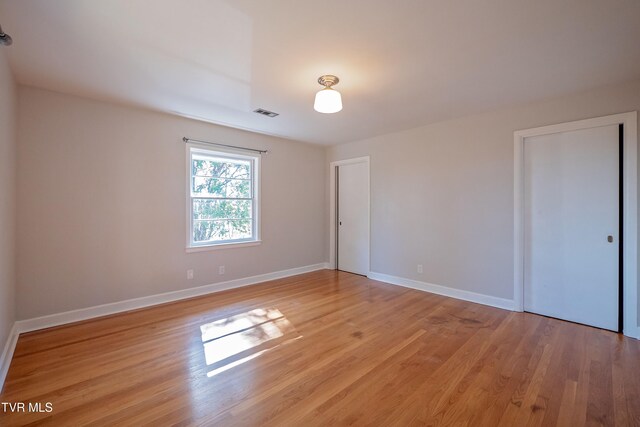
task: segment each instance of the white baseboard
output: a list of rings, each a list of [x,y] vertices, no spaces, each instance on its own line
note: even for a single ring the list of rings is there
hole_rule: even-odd
[[[17,342],[19,334],[17,325],[15,322],[6,341],[2,354],[0,356],[0,392],[1,392],[9,369],[12,358]]]
[[[371,279],[380,281],[409,288],[463,300],[512,311],[516,311],[515,304],[513,300],[506,299],[472,292],[424,282],[374,272],[370,272],[367,276]]]
[[[23,333],[99,317],[147,307],[222,291],[250,285],[318,270],[325,269],[327,263],[319,263],[306,266],[222,282],[192,288],[132,299],[59,313],[16,322],[17,332]]]

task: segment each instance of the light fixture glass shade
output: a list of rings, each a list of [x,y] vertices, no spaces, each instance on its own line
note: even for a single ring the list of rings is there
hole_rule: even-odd
[[[338,112],[342,110],[342,105],[341,94],[337,91],[331,88],[326,88],[319,91],[315,96],[314,109],[321,113],[334,113]]]

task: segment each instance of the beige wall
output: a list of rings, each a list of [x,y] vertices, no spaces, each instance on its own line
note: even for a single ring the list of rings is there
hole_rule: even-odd
[[[24,319],[138,297],[324,262],[325,216],[325,151],[319,147],[152,112],[29,88],[19,87],[18,211],[18,319]],[[182,136],[271,150],[262,160],[262,246],[185,254],[186,213],[185,150]],[[195,269],[195,280],[186,280],[186,269]],[[226,265],[226,275],[218,275],[219,265]]]
[[[509,299],[513,298],[513,199],[514,153],[513,132],[517,130],[604,115],[640,110],[640,81],[583,94],[434,124],[414,129],[331,147],[326,158],[328,162],[367,155],[371,155],[371,270],[377,272]],[[424,274],[416,273],[417,264],[424,264]]]
[[[15,128],[16,116],[16,87],[4,53],[0,49],[0,354],[15,320],[15,210],[16,140]]]
[[[19,89],[18,242],[18,318],[22,319],[321,262],[327,255],[327,162],[366,155],[371,155],[371,271],[511,299],[513,282],[513,130],[640,109],[640,81],[574,96],[453,120],[329,148],[321,148],[162,114],[24,87]],[[185,214],[184,147],[179,138],[185,135],[272,150],[263,160],[263,239],[262,246],[191,254],[184,253]],[[187,268],[195,269],[195,280],[186,281]],[[217,275],[218,265],[226,265],[226,276]],[[424,264],[424,274],[416,273],[416,264]]]

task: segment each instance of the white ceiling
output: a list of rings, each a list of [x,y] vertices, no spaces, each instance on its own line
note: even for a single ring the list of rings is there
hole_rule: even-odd
[[[117,101],[236,127],[314,143],[333,144],[378,135],[472,113],[557,96],[640,77],[640,0],[433,0],[325,0],[317,3],[306,0],[0,0],[0,25],[14,38],[14,44],[5,50],[19,83],[93,98]],[[315,81],[322,73],[339,75],[344,108],[339,114],[325,115],[313,111],[314,93],[321,88]],[[281,113],[277,118],[268,118],[251,112],[259,107]]]

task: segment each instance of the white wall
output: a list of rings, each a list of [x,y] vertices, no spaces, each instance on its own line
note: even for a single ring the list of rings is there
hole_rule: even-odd
[[[112,302],[318,263],[325,262],[325,151],[320,147],[204,123],[178,117],[30,88],[19,87],[18,209],[18,319],[24,319]],[[189,254],[185,253],[186,204],[185,149],[182,136],[270,150],[262,159],[262,245]],[[195,269],[195,280],[186,281],[186,269]],[[219,265],[226,265],[226,275],[218,275]]]
[[[15,124],[16,120],[16,87],[2,47],[0,50],[0,354],[15,320],[15,209],[16,142]]]
[[[327,162],[367,155],[371,156],[371,271],[509,299],[513,298],[513,209],[514,153],[513,132],[517,130],[640,109],[640,80],[631,83],[515,108],[462,118],[332,147],[328,151]],[[417,264],[424,264],[424,274],[416,273]]]

